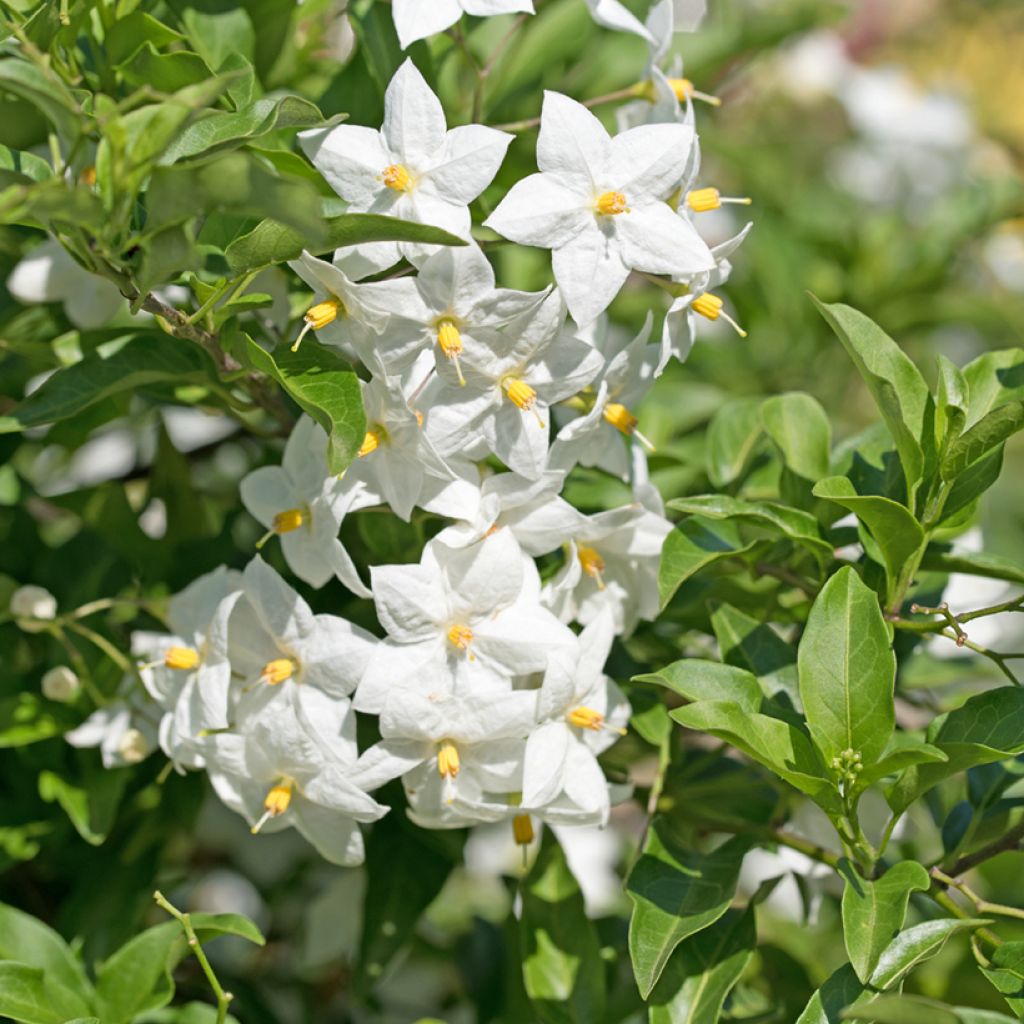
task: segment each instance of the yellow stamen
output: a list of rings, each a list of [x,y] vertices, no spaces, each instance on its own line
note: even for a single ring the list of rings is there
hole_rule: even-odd
[[[276,784],[269,790],[264,802],[265,813],[251,829],[251,834],[257,834],[268,821],[281,815],[288,810],[293,796],[293,783],[287,781]]]
[[[629,211],[627,198],[622,192],[616,191],[608,191],[599,196],[596,201],[595,206],[597,212],[603,215],[610,216],[618,215]]]
[[[608,728],[603,714],[586,706],[578,706],[567,713],[566,718],[570,725],[578,728],[599,731]],[[622,728],[613,729],[621,735],[626,735],[627,730]]]
[[[163,663],[167,668],[184,671],[192,670],[199,666],[201,660],[199,652],[191,648],[176,646],[172,646],[165,651]]]
[[[95,166],[89,166],[84,168],[80,174],[80,182],[85,185],[91,187],[95,185],[97,180],[97,174]]]
[[[709,292],[705,292],[692,301],[691,307],[695,312],[711,321],[715,321],[721,318],[731,325],[742,338],[747,338],[747,333],[731,317],[723,312],[723,299]]]
[[[338,299],[332,298],[323,301],[310,308],[304,316],[304,325],[299,336],[291,348],[292,353],[298,351],[303,339],[309,330],[319,330],[335,321],[340,313],[344,312],[342,304]]]
[[[463,351],[462,337],[458,328],[452,320],[446,319],[438,323],[437,342],[439,347],[447,359],[454,364],[460,385],[465,387],[466,381],[461,370],[459,358]]]
[[[511,401],[520,409],[524,411],[532,411],[540,427],[545,428],[544,421],[534,407],[537,399],[537,394],[534,388],[524,381],[518,378],[511,377],[502,381],[501,386]]]
[[[378,449],[383,439],[381,430],[370,429],[366,433],[362,443],[357,453],[357,458],[363,458],[371,454]]]
[[[512,821],[513,833],[516,843],[521,846],[528,846],[535,840],[535,833],[530,815],[520,814],[513,817]]]
[[[578,549],[578,558],[584,572],[596,581],[599,589],[604,590],[603,574],[606,567],[605,561],[596,549],[581,545]]]
[[[749,197],[723,197],[717,188],[710,187],[693,191],[687,193],[686,199],[689,206],[694,212],[705,212],[718,209],[724,204],[751,205],[752,201]]]
[[[455,623],[449,630],[447,635],[450,643],[458,649],[464,651],[468,649],[474,638],[474,633],[469,627]]]
[[[460,769],[460,758],[457,748],[450,740],[446,740],[440,746],[437,757],[438,772],[442,778],[453,780],[458,776]]]
[[[685,78],[674,78],[669,80],[669,84],[679,101],[682,102],[690,98],[699,99],[714,106],[721,106],[720,98],[696,90],[692,82]]]
[[[604,419],[623,434],[628,437],[635,437],[651,452],[655,451],[654,445],[637,429],[638,420],[625,406],[619,403],[606,403],[603,414]]]
[[[403,165],[397,164],[393,164],[384,169],[381,179],[386,186],[391,189],[398,192],[406,192],[410,190],[412,186],[412,181],[410,173]]]
[[[272,524],[273,531],[278,534],[288,533],[300,528],[305,521],[305,517],[302,511],[298,509],[291,509],[282,512],[275,515]]]
[[[289,658],[279,658],[268,662],[264,667],[260,676],[260,681],[271,686],[276,686],[293,677],[295,666]]]

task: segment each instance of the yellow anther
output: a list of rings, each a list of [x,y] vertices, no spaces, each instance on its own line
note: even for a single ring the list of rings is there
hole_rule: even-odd
[[[457,748],[450,740],[446,740],[440,745],[437,757],[438,772],[442,778],[453,780],[458,776],[460,769],[460,758]]]
[[[749,197],[723,197],[717,188],[709,187],[688,192],[686,198],[688,206],[695,212],[705,212],[718,209],[724,204],[751,205],[752,201]]]
[[[607,403],[604,409],[603,415],[605,420],[626,436],[633,435],[638,425],[638,420],[624,405],[617,403]]]
[[[297,339],[291,348],[292,352],[297,352],[308,330],[319,330],[335,321],[340,313],[344,313],[344,309],[339,299],[331,298],[318,303],[310,308],[304,316],[304,325]]]
[[[273,786],[268,792],[264,802],[264,814],[251,829],[251,834],[257,834],[269,819],[278,817],[288,810],[293,796],[294,784],[289,781],[283,781]]]
[[[524,847],[529,845],[535,840],[535,833],[530,815],[520,814],[513,817],[512,821],[513,833],[516,844]]]
[[[391,189],[398,192],[405,192],[410,190],[412,185],[412,181],[410,173],[403,165],[397,164],[393,164],[384,169],[381,178],[386,186]]]
[[[165,651],[163,664],[168,668],[183,671],[193,670],[199,666],[201,658],[199,652],[191,648],[179,646],[172,646]]]
[[[723,312],[723,299],[709,292],[705,292],[693,300],[691,307],[695,312],[711,321],[715,321],[721,318],[731,325],[742,338],[747,337],[747,332],[740,327],[732,318]]]
[[[274,533],[281,534],[292,532],[300,528],[305,523],[305,515],[300,509],[289,509],[275,515],[272,522],[272,528]]]
[[[618,215],[628,211],[628,204],[627,197],[622,192],[616,191],[608,191],[599,196],[595,203],[595,207],[598,213],[608,216]]]
[[[95,166],[88,166],[81,171],[79,178],[80,182],[86,186],[91,187],[95,185],[97,180],[97,174]]]
[[[271,686],[276,686],[293,677],[295,666],[289,658],[279,658],[268,662],[264,667],[260,676],[260,681]]]
[[[579,706],[568,712],[566,717],[570,725],[580,728],[584,728],[599,731],[604,727],[604,715],[586,706]]]
[[[509,399],[522,410],[529,410],[534,406],[537,396],[536,390],[523,380],[516,378],[508,378],[502,385]]]
[[[445,357],[454,364],[460,385],[465,386],[466,381],[462,372],[459,358],[463,351],[462,337],[459,328],[451,319],[444,319],[437,326],[437,343]]]
[[[597,550],[591,547],[581,546],[578,549],[578,559],[584,572],[596,581],[599,589],[604,590],[603,574],[606,567],[605,561]]]
[[[450,643],[458,649],[464,651],[468,649],[474,638],[474,633],[469,627],[459,624],[455,624],[449,630],[447,635]]]
[[[671,78],[669,84],[680,103],[690,98],[699,99],[714,106],[721,106],[720,98],[696,90],[691,80],[684,78]]]
[[[357,458],[363,458],[371,454],[378,449],[383,439],[381,429],[370,429],[366,433],[357,454]]]

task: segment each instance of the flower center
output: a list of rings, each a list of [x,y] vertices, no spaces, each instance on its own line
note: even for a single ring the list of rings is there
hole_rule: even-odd
[[[439,775],[444,779],[453,780],[458,776],[460,769],[460,759],[458,751],[453,742],[448,739],[440,744],[437,757],[437,762]]]
[[[616,191],[609,191],[600,195],[595,202],[595,207],[598,213],[608,216],[618,215],[628,211],[628,202],[626,196],[622,192]]]
[[[462,337],[458,327],[451,319],[445,319],[439,322],[437,330],[437,343],[442,352],[448,360],[454,362],[460,385],[465,386],[466,382],[461,369],[459,358],[463,351]]]
[[[525,814],[520,814],[513,817],[512,822],[513,833],[515,841],[518,845],[525,847],[529,845],[534,841],[535,833],[530,816]]]
[[[749,197],[723,197],[717,188],[710,187],[693,191],[687,192],[686,199],[687,203],[693,212],[705,212],[718,209],[724,204],[751,205],[752,201]]]
[[[397,164],[392,164],[385,168],[381,176],[381,179],[385,186],[397,192],[405,192],[410,191],[412,184],[412,179],[410,173],[403,165]]]
[[[733,319],[723,312],[724,300],[710,292],[705,292],[693,300],[691,307],[695,312],[711,321],[717,321],[720,317],[730,324],[742,338],[747,337],[747,332],[740,327]]]
[[[447,636],[450,643],[458,649],[464,651],[468,649],[474,638],[474,633],[469,627],[459,624],[455,624],[449,630]]]
[[[601,730],[604,724],[604,715],[586,706],[579,706],[568,712],[566,716],[568,723],[576,727],[589,729],[597,731]]]
[[[638,420],[624,405],[617,403],[607,403],[602,414],[606,421],[626,436],[633,435],[638,425]]]
[[[371,454],[378,449],[385,439],[386,435],[383,427],[376,425],[366,432],[362,443],[357,453],[357,458],[363,458]]]
[[[345,315],[346,311],[340,300],[336,298],[330,298],[316,304],[309,309],[304,316],[304,325],[296,341],[292,346],[291,351],[297,352],[305,336],[309,330],[318,331],[336,320],[339,314]]]
[[[195,669],[200,663],[201,658],[199,652],[191,648],[179,646],[172,646],[165,651],[163,664],[168,668],[176,670],[187,671]]]
[[[257,834],[269,819],[278,817],[287,811],[292,800],[294,789],[294,782],[286,779],[274,785],[268,792],[264,802],[264,814],[251,829],[251,834]]]
[[[596,580],[599,589],[603,591],[605,587],[602,576],[606,567],[605,561],[597,550],[591,547],[582,546],[578,547],[578,559],[585,574]]]
[[[279,513],[274,516],[272,523],[272,529],[274,533],[281,534],[292,532],[300,528],[305,521],[305,517],[302,511],[298,509],[291,509]]]
[[[721,100],[717,97],[696,90],[691,80],[684,78],[671,78],[669,84],[680,103],[691,98],[699,99],[713,106],[721,106]]]
[[[260,676],[260,681],[267,685],[276,686],[293,677],[295,670],[295,663],[290,658],[279,658],[268,662],[264,667]]]
[[[503,382],[502,386],[510,400],[519,408],[524,411],[532,408],[536,402],[537,394],[534,388],[524,381],[517,378],[509,378]]]

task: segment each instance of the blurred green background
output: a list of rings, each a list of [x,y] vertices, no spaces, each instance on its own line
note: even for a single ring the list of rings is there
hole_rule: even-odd
[[[711,14],[699,34],[674,37],[689,79],[724,102],[696,111],[705,160],[700,182],[754,200],[749,212],[708,214],[699,222],[711,241],[726,239],[750,216],[756,223],[723,293],[750,336],[742,340],[724,325],[706,325],[689,361],[666,372],[639,413],[644,432],[657,444],[653,475],[665,497],[708,491],[704,455],[707,423],[729,401],[794,390],[809,391],[826,407],[842,440],[877,418],[869,395],[805,293],[858,306],[896,338],[931,380],[939,352],[962,364],[983,351],[1020,345],[1024,324],[1024,211],[1020,173],[1024,147],[1024,9],[1018,0],[868,0],[848,5],[810,0],[711,0]],[[486,832],[469,838],[470,866],[458,868],[434,898],[464,837],[418,833],[394,815],[375,829],[368,863],[381,874],[417,879],[388,897],[405,909],[430,902],[410,947],[382,970],[353,975],[367,871],[330,868],[292,835],[247,843],[244,824],[207,799],[203,776],[159,778],[159,762],[104,775],[93,752],[72,751],[58,734],[82,718],[81,708],[45,704],[35,696],[43,670],[68,658],[53,638],[25,633],[0,624],[0,748],[32,729],[40,742],[0,753],[0,897],[88,938],[88,955],[101,957],[151,917],[150,891],[158,884],[194,907],[250,913],[271,935],[266,950],[219,949],[221,976],[246,1007],[245,1022],[278,1021],[518,1021],[514,977],[517,955],[505,924],[512,888],[485,866],[506,853]],[[279,445],[239,432],[200,395],[181,390],[112,398],[38,436],[0,436],[0,605],[18,583],[45,585],[65,608],[114,594],[160,599],[218,564],[244,565],[260,530],[237,502],[237,481],[254,466],[279,459]],[[376,125],[380,104],[375,56],[388,6],[355,0],[352,23],[337,2],[250,0],[235,7],[252,21],[252,54],[264,89],[289,88],[317,102],[326,115],[358,107]],[[498,124],[536,115],[542,86],[586,100],[636,83],[647,60],[643,42],[596,28],[581,0],[542,0],[492,76],[485,120]],[[842,956],[834,891],[821,899],[814,880],[788,889],[760,915],[762,947],[736,996],[747,1018],[787,1022]],[[35,381],[105,335],[77,330],[57,304],[26,308],[0,288],[0,414]],[[626,861],[642,812],[629,802],[617,811],[614,834],[577,852],[593,885],[588,894],[610,951],[621,946],[625,923],[612,869]],[[1010,444],[1005,474],[982,508],[986,549],[1016,555],[1024,541],[1024,447]],[[916,989],[963,1004],[1001,1007],[961,943],[914,975]],[[425,525],[402,526],[370,512],[345,523],[348,545],[361,564],[416,558]],[[450,40],[444,37],[412,51],[433,73],[452,120],[469,118],[470,74]],[[548,254],[497,247],[499,282],[510,287],[543,287],[549,277]],[[611,316],[625,330],[636,331],[649,308],[659,321],[667,303],[652,286],[636,280],[618,298]],[[28,107],[0,101],[0,143],[45,147],[45,131]],[[636,659],[669,657],[689,641],[653,628],[642,630],[620,657],[623,677]],[[534,167],[534,133],[518,138],[499,177],[483,198],[483,210]],[[568,496],[586,509],[624,501],[623,486],[582,472]],[[0,228],[0,280],[40,238],[28,229]],[[366,622],[369,612],[335,584],[312,596],[316,606]],[[501,18],[467,25],[470,46],[485,59],[510,25]],[[914,668],[917,685],[939,685],[964,667],[925,653]],[[120,675],[110,660],[86,644],[81,651],[99,688],[112,692]],[[1007,903],[1024,904],[1024,884],[995,860],[989,879]],[[129,630],[154,624],[143,614],[105,616],[101,630],[126,644]],[[282,272],[268,283],[300,311],[309,297]],[[622,1013],[633,1006],[628,963],[620,962]],[[184,970],[183,993],[202,998],[203,979]],[[104,795],[85,798],[83,780],[101,777]],[[369,951],[386,962],[402,934]],[[609,760],[625,767],[635,752],[626,749]]]

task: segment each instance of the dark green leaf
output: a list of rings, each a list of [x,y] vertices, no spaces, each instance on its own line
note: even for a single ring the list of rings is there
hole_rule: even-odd
[[[23,1024],[63,1024],[71,1018],[88,1016],[92,1009],[81,996],[50,978],[41,969],[20,963],[0,961],[0,1015]]]
[[[954,480],[969,467],[1024,427],[1024,401],[1016,400],[998,406],[971,427],[950,446],[941,464],[942,477],[946,480]]]
[[[659,572],[659,589],[663,606],[667,604],[681,585],[692,576],[717,561],[750,551],[758,542],[743,543],[735,525],[728,521],[713,521],[691,516],[682,521],[667,537],[663,546]]]
[[[760,680],[767,694],[772,697],[782,691],[793,706],[799,709],[799,701],[796,648],[782,639],[769,624],[760,621],[725,603],[712,612],[711,622],[723,661],[752,672]]]
[[[838,1024],[843,1019],[843,1011],[863,1000],[867,994],[851,965],[846,963],[829,977],[826,981],[814,994],[795,1024]]]
[[[876,968],[871,975],[870,984],[875,989],[885,990],[898,983],[915,967],[939,952],[951,936],[966,931],[971,931],[991,923],[984,919],[960,919],[944,918],[921,923],[905,930],[882,952]]]
[[[941,353],[937,358],[938,372],[938,381],[936,415],[936,442],[941,452],[945,452],[950,444],[960,436],[966,423],[967,411],[969,407],[969,392],[967,380],[961,370]]]
[[[143,11],[137,10],[115,20],[104,40],[108,58],[113,65],[119,65],[125,61],[144,44],[148,43],[158,49],[170,43],[182,40],[182,35]]]
[[[92,997],[92,988],[78,959],[61,936],[39,920],[11,906],[0,904],[0,960],[13,960],[43,971],[48,981],[54,981],[79,994],[87,1001]]]
[[[39,794],[43,800],[59,803],[82,838],[92,845],[102,845],[113,825],[129,774],[126,769],[104,770],[89,777],[83,785],[77,785],[50,771],[41,771],[38,781]]]
[[[983,974],[1002,995],[1006,1002],[1019,1019],[1024,1018],[1024,941],[1004,942],[989,955],[989,966],[981,968]]]
[[[1024,584],[1024,567],[1004,557],[978,552],[953,552],[947,546],[932,544],[926,550],[921,566],[924,570],[947,573],[960,573],[988,578],[1005,580],[1012,583]]]
[[[49,738],[61,732],[61,726],[50,707],[36,694],[24,692],[15,696],[0,698],[0,749],[22,746]],[[0,417],[0,425],[4,421]]]
[[[144,42],[130,57],[119,65],[119,69],[129,83],[137,87],[147,86],[160,92],[171,93],[202,82],[211,77],[211,69],[197,54],[185,51],[162,54],[149,42]]]

